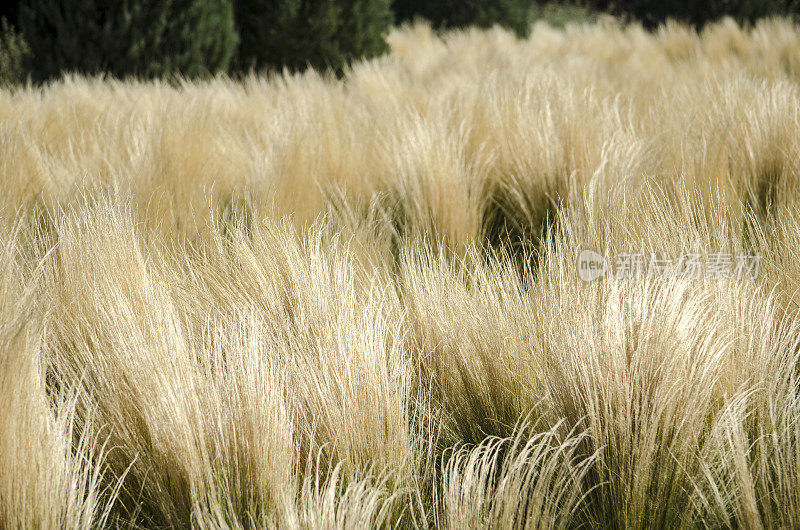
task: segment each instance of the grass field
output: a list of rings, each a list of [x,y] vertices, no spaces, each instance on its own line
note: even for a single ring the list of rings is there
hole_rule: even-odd
[[[800,320],[800,28],[778,19],[744,30],[727,20],[698,33],[674,24],[653,32],[602,21],[558,30],[539,23],[526,42],[500,30],[435,34],[420,24],[391,34],[391,55],[354,66],[344,80],[310,74],[168,85],[71,78],[47,87],[0,91],[0,528],[486,528],[800,528]],[[761,258],[752,274],[618,274],[584,283],[575,266],[586,248],[619,267],[626,255],[670,257],[677,273],[682,255],[719,256]]]

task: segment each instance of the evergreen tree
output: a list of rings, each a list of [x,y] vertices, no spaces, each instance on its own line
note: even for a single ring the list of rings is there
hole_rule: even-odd
[[[373,57],[389,51],[385,38],[393,19],[389,0],[234,0],[237,28],[241,37],[239,55],[239,66],[243,69],[280,69],[285,67],[293,71],[301,70],[309,66],[320,69],[329,68],[340,73],[347,64],[356,59]]]
[[[5,18],[0,17],[0,87],[16,84],[22,82],[26,76],[25,67],[25,61],[29,53],[29,50],[27,45],[20,35]]]
[[[194,77],[225,70],[238,42],[230,0],[23,0],[19,14],[20,30],[32,53],[31,72],[35,80],[44,80],[60,76],[62,72],[75,72],[87,74],[106,73],[119,77],[133,76],[147,78],[176,75]]]

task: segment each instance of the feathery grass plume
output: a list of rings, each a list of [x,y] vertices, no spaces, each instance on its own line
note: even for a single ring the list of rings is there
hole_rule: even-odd
[[[327,255],[313,239],[302,246],[288,227],[261,227],[250,239],[240,231],[231,239],[215,236],[218,245],[187,264],[191,300],[171,257],[156,259],[144,249],[129,207],[103,200],[68,213],[59,224],[59,245],[53,252],[48,285],[59,304],[71,310],[53,316],[49,349],[63,379],[82,385],[117,451],[109,462],[115,475],[127,470],[116,515],[151,525],[197,524],[207,526],[295,520],[299,516],[293,500],[304,480],[304,462],[321,455],[312,472],[322,476],[326,467],[338,469],[339,481],[359,481],[358,474],[369,467],[398,481],[397,489],[409,480],[401,472],[412,464],[403,340],[392,328],[392,302],[377,285],[358,291],[345,254]],[[94,278],[88,291],[75,271]]]
[[[789,318],[796,314],[800,303],[800,271],[797,260],[800,255],[800,238],[798,238],[798,229],[800,229],[800,211],[796,193],[781,190],[776,196],[780,201],[774,208],[774,214],[767,219],[760,231],[756,233],[754,239],[763,255],[762,264],[762,269],[766,284],[774,287],[779,303]]]
[[[710,441],[709,426],[714,424],[722,409],[738,395],[771,385],[783,372],[782,363],[794,357],[796,326],[781,326],[781,312],[760,282],[745,280],[687,280],[654,276],[628,280],[607,279],[591,284],[581,283],[571,270],[580,248],[593,247],[588,223],[577,223],[582,229],[570,231],[575,225],[567,216],[558,225],[563,228],[547,252],[531,293],[540,314],[548,315],[542,324],[539,352],[534,356],[545,361],[540,375],[552,402],[553,418],[565,418],[568,425],[585,425],[590,443],[584,452],[602,449],[597,465],[588,474],[590,483],[598,486],[587,499],[589,519],[622,527],[670,527],[696,524],[704,519],[691,510],[696,484],[703,481],[706,458],[697,448],[720,450],[717,443]],[[619,233],[595,248],[611,256],[632,246],[646,253],[658,250],[653,241],[671,242],[667,236],[643,238],[638,234]],[[664,218],[683,219],[681,211],[671,212],[655,199]],[[659,219],[643,216],[644,226],[657,231]],[[697,241],[709,246],[715,240],[700,233]],[[681,237],[690,237],[692,231],[683,223]],[[735,252],[735,231],[729,236]],[[710,236],[712,225],[703,232]],[[724,232],[723,222],[715,225]]]
[[[530,306],[526,304],[524,290],[508,262],[498,261],[487,267],[474,248],[463,260],[452,263],[440,254],[424,249],[404,254],[400,290],[406,311],[418,385],[426,392],[429,387],[433,404],[444,412],[442,442],[447,446],[457,443],[479,444],[487,436],[508,437],[512,435],[517,421],[530,413],[540,396],[536,388],[530,385],[528,350],[529,333],[535,317],[529,313]]]
[[[0,525],[4,528],[95,528],[105,524],[117,493],[114,483],[103,484],[103,475],[111,449],[101,433],[95,433],[90,426],[93,420],[91,412],[80,419],[76,414],[77,393],[74,387],[54,396],[49,396],[45,387],[46,363],[42,356],[42,323],[44,307],[37,306],[36,300],[40,295],[39,270],[25,272],[18,245],[20,225],[3,232],[0,241],[0,382],[0,476]]]
[[[584,497],[581,481],[597,455],[578,457],[577,452],[583,434],[571,433],[562,441],[559,435],[561,424],[557,424],[547,431],[536,434],[526,422],[518,425],[512,438],[488,437],[478,445],[457,447],[446,461],[443,473],[443,512],[440,523],[442,527],[451,528],[568,528],[574,525]]]
[[[715,420],[708,441],[702,449],[704,478],[697,483],[696,505],[699,519],[708,525],[762,527],[790,527],[796,524],[798,472],[797,388],[798,346],[797,339],[797,316],[781,320],[774,326],[786,353],[764,360],[769,364],[761,369],[767,377],[727,398],[724,408]]]

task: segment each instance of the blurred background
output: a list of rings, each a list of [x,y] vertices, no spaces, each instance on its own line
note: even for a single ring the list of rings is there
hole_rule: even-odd
[[[671,19],[699,28],[726,16],[746,25],[764,17],[781,16],[795,17],[800,10],[800,0],[592,0],[556,3],[531,0],[71,0],[13,0],[0,6],[0,85],[9,86],[27,82],[38,83],[61,77],[65,73],[174,80],[226,73],[233,76],[264,71],[300,71],[311,67],[341,76],[351,61],[379,56],[389,51],[386,37],[392,27],[422,19],[439,31],[455,28],[504,26],[523,39],[538,19],[558,27],[575,22],[591,22],[606,16],[624,23],[638,23],[650,30]]]

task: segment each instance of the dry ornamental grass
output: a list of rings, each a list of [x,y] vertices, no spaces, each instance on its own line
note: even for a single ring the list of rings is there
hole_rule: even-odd
[[[524,42],[501,30],[453,32],[438,37],[422,24],[394,31],[389,56],[353,66],[344,80],[309,74],[166,85],[72,78],[43,87],[0,92],[0,528],[569,528],[800,528],[800,303],[800,27],[774,19],[745,30],[726,20],[698,32],[670,24],[654,33],[606,22],[557,30],[539,23]],[[760,257],[748,274],[650,274],[654,253],[661,258],[728,256],[727,270],[736,271],[738,257]],[[580,279],[575,263],[584,248],[608,259],[609,273],[589,283]],[[625,256],[646,259],[649,267],[622,275]]]

